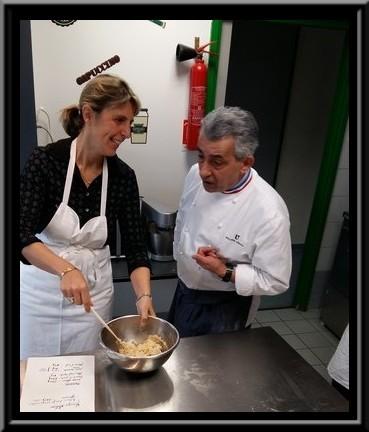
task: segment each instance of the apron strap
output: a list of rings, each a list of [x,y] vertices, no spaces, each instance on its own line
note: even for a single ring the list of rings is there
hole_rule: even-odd
[[[75,166],[76,148],[76,143],[77,139],[74,139],[71,145],[70,152],[70,157],[69,162],[64,190],[63,197],[63,204],[68,205],[69,198],[70,192],[73,176]]]
[[[106,204],[107,197],[107,193],[108,173],[107,160],[108,159],[104,158],[103,168],[102,179],[102,184],[101,199],[100,214],[101,216],[105,216]]]
[[[70,152],[70,156],[65,185],[64,187],[63,200],[64,205],[68,205],[69,198],[75,165],[76,155],[76,146],[77,138],[75,138],[71,144]],[[106,205],[107,193],[108,173],[107,160],[108,159],[104,158],[103,166],[102,179],[101,203],[100,210],[100,215],[105,217]]]

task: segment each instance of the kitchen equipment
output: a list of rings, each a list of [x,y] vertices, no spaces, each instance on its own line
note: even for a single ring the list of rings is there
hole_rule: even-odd
[[[114,332],[119,334],[123,340],[128,341],[133,340],[138,343],[142,343],[150,335],[158,335],[164,340],[169,348],[162,353],[150,356],[134,357],[129,356],[119,353],[116,341],[109,331],[104,327],[100,333],[100,344],[110,360],[120,368],[128,372],[143,373],[153,371],[160,368],[168,359],[176,348],[179,342],[179,334],[176,328],[167,321],[157,317],[149,316],[145,324],[141,326],[141,317],[138,315],[127,315],[110,320],[107,324]]]
[[[145,198],[142,202],[141,211],[144,222],[146,225],[148,247],[150,258],[155,261],[173,261],[173,243],[174,229],[177,211],[173,211],[161,204],[149,202]]]

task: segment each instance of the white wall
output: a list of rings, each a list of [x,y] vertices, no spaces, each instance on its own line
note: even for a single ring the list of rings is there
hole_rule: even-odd
[[[194,60],[178,63],[175,57],[177,43],[193,46],[195,36],[200,36],[200,45],[210,41],[211,20],[165,20],[166,26],[162,28],[148,20],[134,20],[100,21],[78,20],[71,26],[61,27],[47,20],[31,20],[36,113],[38,124],[48,129],[54,140],[66,137],[58,118],[61,109],[70,104],[78,103],[80,93],[83,87],[75,83],[77,78],[115,55],[119,55],[121,61],[105,72],[119,75],[127,81],[140,98],[143,106],[149,110],[148,136],[146,144],[132,144],[128,139],[118,150],[119,157],[125,161],[135,170],[140,188],[140,194],[151,201],[158,202],[171,210],[177,209],[184,178],[190,166],[196,161],[197,152],[187,151],[182,144],[182,125],[187,116],[189,85],[189,70]],[[45,131],[38,128],[38,143],[43,146],[50,141]],[[40,107],[46,110],[50,119],[50,130],[47,117]]]

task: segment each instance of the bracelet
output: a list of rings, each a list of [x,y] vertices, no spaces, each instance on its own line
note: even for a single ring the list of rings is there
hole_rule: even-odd
[[[151,298],[152,298],[152,295],[147,293],[143,294],[137,298],[136,303],[137,304],[141,298],[146,297],[144,296]]]
[[[70,272],[71,271],[76,270],[76,267],[67,266],[69,267],[66,268],[61,272],[59,274],[60,279],[62,279],[66,273]]]

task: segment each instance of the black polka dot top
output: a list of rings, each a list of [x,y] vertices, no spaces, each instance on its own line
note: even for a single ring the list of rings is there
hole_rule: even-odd
[[[20,258],[24,263],[28,263],[21,253],[24,247],[34,242],[40,241],[34,234],[41,233],[48,224],[62,201],[72,139],[68,138],[56,142],[43,147],[35,148],[23,170],[20,179]],[[128,165],[116,156],[107,158],[108,166],[108,187],[106,209],[106,215],[108,227],[108,234],[107,243],[114,256],[116,249],[116,223],[118,219],[121,234],[122,246],[122,253],[126,255],[129,274],[137,267],[143,266],[150,267],[147,252],[144,229],[140,215],[139,192],[135,173]],[[74,173],[68,205],[78,214],[81,228],[90,219],[100,215],[100,208],[102,181],[102,175],[95,178],[91,185],[87,188],[82,179],[79,170],[76,165]]]

